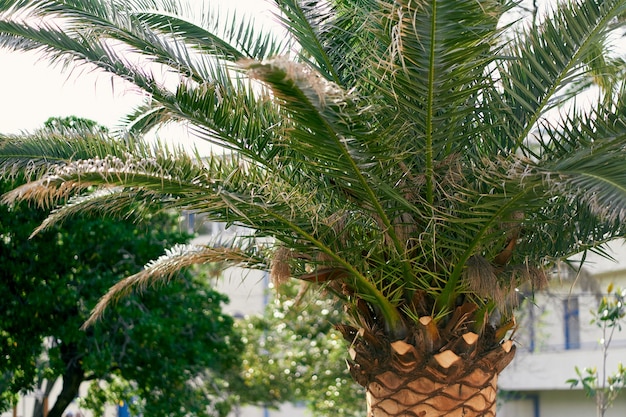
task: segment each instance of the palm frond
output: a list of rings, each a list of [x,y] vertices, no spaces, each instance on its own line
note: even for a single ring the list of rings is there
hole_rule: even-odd
[[[555,164],[554,169],[549,171],[549,175],[558,175],[562,178],[554,194],[567,195],[574,199],[578,199],[588,205],[591,212],[608,223],[622,224],[626,218],[626,176],[621,167],[626,149],[624,142],[626,135],[596,142],[589,148],[580,150]]]
[[[244,249],[245,245],[239,244],[217,247],[193,245],[177,245],[166,251],[164,255],[146,265],[143,270],[120,281],[108,290],[106,294],[101,298],[82,327],[84,329],[92,325],[102,317],[108,307],[132,292],[145,290],[149,286],[155,286],[161,284],[165,284],[180,271],[193,265],[212,263],[226,263],[251,269],[257,268],[266,269],[264,259],[257,254],[257,248],[251,247]]]
[[[148,102],[141,105],[135,108],[128,114],[122,117],[115,129],[116,134],[122,137],[128,135],[134,137],[138,137],[149,132],[155,128],[163,125],[174,118],[165,106]]]
[[[303,62],[308,64],[327,80],[335,83],[340,84],[339,76],[336,72],[335,68],[328,55],[328,51],[322,43],[319,35],[320,29],[328,25],[327,19],[331,19],[334,14],[328,12],[333,6],[327,1],[302,2],[297,0],[276,1],[276,3],[281,13],[276,14],[277,18],[289,32],[306,53],[307,57],[303,55]]]
[[[41,131],[26,135],[0,135],[0,148],[2,152],[0,156],[0,171],[3,175],[19,172],[33,178],[37,178],[70,160],[76,160],[94,158],[117,157],[126,155],[132,150],[138,158],[149,156],[149,149],[144,143],[138,142],[126,143],[116,140],[111,140],[102,133],[84,132],[78,134]]]
[[[453,2],[429,1],[424,2],[390,2],[381,16],[381,25],[385,28],[383,44],[388,45],[384,62],[372,62],[378,76],[370,81],[379,85],[375,91],[387,96],[387,102],[393,104],[388,113],[394,118],[386,123],[393,128],[395,139],[404,145],[406,152],[415,154],[410,166],[424,166],[426,170],[425,182],[426,200],[430,203],[434,202],[435,164],[448,156],[468,148],[479,130],[476,110],[482,90],[493,84],[488,68],[497,56],[494,52],[498,31],[497,20],[506,9],[501,3],[493,1],[477,3],[470,1]],[[411,95],[399,94],[400,91],[413,91]]]
[[[204,6],[199,12],[196,7],[189,7],[186,13],[181,6],[175,4],[173,8],[157,4],[156,8],[165,12],[137,12],[133,14],[138,21],[145,24],[153,30],[162,34],[167,37],[172,36],[178,37],[193,48],[210,55],[233,62],[244,58],[261,60],[286,52],[286,46],[283,40],[278,39],[276,34],[263,30],[259,30],[252,17],[248,16],[242,16],[231,10],[211,9],[207,10]]]
[[[324,0],[310,1],[275,1],[280,12],[277,18],[300,46],[297,52],[301,62],[313,67],[327,80],[348,89],[361,82],[361,77],[367,77],[369,71],[363,61],[368,61],[373,50],[377,50],[377,39],[369,29],[375,24],[373,17],[380,10],[380,3],[370,0],[344,1],[340,2]]]
[[[510,149],[522,148],[527,152],[533,151],[524,145],[530,133],[549,110],[560,105],[569,94],[563,95],[564,90],[577,79],[577,75],[586,70],[585,65],[597,51],[598,45],[604,44],[608,31],[615,29],[610,22],[624,12],[624,3],[618,0],[598,2],[594,0],[586,0],[568,4],[560,4],[553,17],[546,20],[539,28],[531,28],[508,45],[505,53],[510,54],[511,59],[504,60],[498,69],[503,89],[504,110],[508,112],[507,135],[511,138]]]
[[[384,181],[376,181],[376,162],[365,146],[372,140],[367,137],[367,132],[359,131],[360,126],[350,122],[351,111],[358,113],[358,108],[353,110],[354,104],[346,100],[347,96],[339,87],[326,81],[308,68],[278,59],[269,62],[248,64],[253,76],[258,78],[270,85],[275,96],[284,102],[285,107],[296,122],[289,136],[290,149],[299,151],[306,159],[302,158],[298,162],[306,165],[306,171],[328,178],[328,182],[334,187],[339,189],[356,204],[371,211],[380,221],[380,228],[385,231],[400,257],[404,252],[404,244],[397,236],[390,217],[383,203],[392,200],[405,202],[402,196],[394,190],[383,185]],[[407,266],[403,275],[409,283],[413,278]],[[382,150],[376,155],[383,156]],[[363,141],[364,136],[369,142]]]
[[[45,17],[47,13],[56,13],[65,16],[65,24],[62,28],[44,24],[33,26],[25,25],[20,22],[0,21],[0,45],[19,50],[40,50],[53,62],[82,62],[112,73],[136,85],[150,95],[153,101],[163,107],[158,112],[160,121],[172,119],[184,119],[196,124],[206,133],[203,137],[221,145],[245,150],[245,142],[250,143],[248,134],[255,138],[265,126],[252,130],[255,125],[246,115],[266,112],[271,119],[269,102],[254,97],[246,83],[239,81],[234,82],[231,75],[236,66],[224,65],[223,59],[239,59],[242,55],[235,56],[223,48],[191,54],[191,47],[174,35],[159,37],[160,32],[168,22],[166,16],[155,16],[141,15],[149,22],[140,24],[119,16],[113,10],[111,17],[92,14],[90,8],[80,9],[82,3],[78,2],[75,8],[50,2],[40,5],[37,1],[28,3],[37,6],[34,17]],[[150,63],[155,63],[169,68],[183,77],[173,91],[165,85],[167,81],[156,75],[159,68]],[[147,25],[157,25],[158,32],[152,32]],[[151,127],[152,123],[133,126]],[[112,39],[123,44],[119,45],[111,43]]]

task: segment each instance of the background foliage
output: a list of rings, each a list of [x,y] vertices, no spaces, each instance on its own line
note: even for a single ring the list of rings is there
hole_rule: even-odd
[[[161,255],[166,247],[187,241],[191,237],[179,229],[176,215],[162,214],[146,217],[140,222],[94,218],[80,215],[65,223],[28,238],[48,213],[40,208],[21,203],[12,206],[0,205],[0,292],[3,298],[0,308],[0,390],[0,409],[8,408],[15,393],[27,391],[41,385],[44,379],[53,380],[61,376],[68,384],[71,379],[98,380],[105,384],[123,379],[134,395],[150,400],[134,403],[148,416],[207,415],[207,405],[212,403],[214,415],[224,415],[228,408],[228,385],[223,378],[237,378],[242,344],[233,327],[233,318],[222,313],[221,306],[228,298],[211,289],[205,276],[180,273],[166,286],[124,299],[108,312],[104,320],[85,331],[79,329],[100,297],[117,281],[140,270],[146,262]],[[46,129],[72,129],[89,127],[101,132],[100,128],[90,125],[65,123],[74,119],[52,119]],[[76,392],[50,409],[50,416],[60,416]],[[0,194],[11,189],[15,184],[5,181],[0,183]],[[102,406],[95,398],[86,405]]]
[[[253,316],[237,323],[246,346],[243,374],[245,383],[252,389],[267,393],[269,398],[282,402],[304,402],[313,415],[332,417],[366,416],[363,404],[364,390],[352,380],[345,362],[347,345],[340,333],[333,326],[345,319],[343,310],[337,301],[315,289],[300,293],[301,285],[285,284],[274,295],[273,299],[267,306],[263,315]]]

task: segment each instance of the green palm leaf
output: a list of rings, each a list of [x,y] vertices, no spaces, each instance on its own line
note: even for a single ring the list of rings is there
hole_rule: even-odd
[[[186,267],[198,264],[211,263],[227,263],[251,269],[257,268],[262,269],[268,268],[263,263],[263,259],[255,255],[255,248],[243,249],[241,243],[227,247],[221,242],[220,247],[215,247],[184,245],[178,245],[168,250],[166,254],[146,265],[142,271],[122,280],[112,287],[100,300],[94,309],[94,313],[83,325],[83,330],[93,324],[96,318],[103,315],[107,307],[126,295],[131,293],[138,288],[145,288],[149,285],[153,285],[157,282],[166,284],[177,272]]]
[[[610,22],[624,12],[624,5],[619,1],[611,2],[583,1],[569,5],[560,5],[553,18],[545,21],[540,28],[531,28],[529,32],[519,36],[507,48],[513,59],[505,60],[499,70],[504,90],[504,104],[511,112],[508,116],[507,134],[514,140],[510,146],[514,149],[524,146],[524,142],[540,120],[549,110],[561,104],[568,95],[560,94],[577,79],[577,74],[588,70],[584,65],[597,51],[597,47],[605,41],[607,33],[611,28]]]

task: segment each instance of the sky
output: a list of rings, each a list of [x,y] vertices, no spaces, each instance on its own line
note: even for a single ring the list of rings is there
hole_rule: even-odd
[[[33,53],[18,53],[0,49],[0,133],[11,134],[37,129],[50,117],[64,117],[73,115],[90,119],[110,128],[115,127],[119,120],[142,102],[142,95],[130,86],[104,73],[91,71],[85,67],[80,67],[70,71],[53,66]],[[255,16],[255,21],[268,23],[271,19],[266,2],[261,0],[213,0],[214,2]]]
[[[17,133],[23,130],[32,130],[42,126],[49,117],[56,116],[64,117],[74,115],[91,119],[105,126],[114,127],[120,118],[141,102],[141,95],[119,82],[113,82],[111,77],[103,73],[88,72],[85,68],[76,70],[72,73],[64,72],[58,67],[53,67],[33,53],[15,53],[0,49],[0,88],[2,100],[0,100],[0,133]]]

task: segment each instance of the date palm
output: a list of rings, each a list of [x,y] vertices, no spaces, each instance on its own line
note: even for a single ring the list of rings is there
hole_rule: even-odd
[[[71,66],[83,64],[115,74],[148,93],[151,100],[126,118],[126,140],[111,141],[97,134],[68,140],[64,134],[3,137],[0,162],[4,172],[27,171],[33,181],[5,196],[5,202],[27,198],[46,205],[70,197],[67,203],[55,209],[41,228],[84,210],[122,216],[167,209],[185,209],[201,213],[209,220],[247,227],[234,241],[217,246],[179,247],[109,290],[94,314],[100,316],[107,304],[136,287],[167,278],[173,270],[197,263],[216,261],[269,270],[277,281],[292,278],[326,290],[342,300],[351,322],[338,327],[349,343],[351,375],[366,388],[369,416],[495,416],[496,377],[514,356],[514,306],[520,289],[540,288],[551,262],[585,250],[600,250],[605,241],[624,236],[626,211],[626,100],[620,80],[621,61],[606,54],[611,33],[620,29],[626,0],[583,0],[555,8],[550,17],[516,30],[502,18],[514,6],[503,0],[276,0],[277,19],[286,29],[284,37],[265,34],[244,18],[214,14],[165,0],[13,0],[0,0],[0,45],[16,50],[39,50],[52,61]],[[193,134],[227,151],[203,158],[136,139],[151,128],[172,121],[184,121]],[[591,106],[579,107],[575,98],[592,83],[601,84],[603,93]]]

